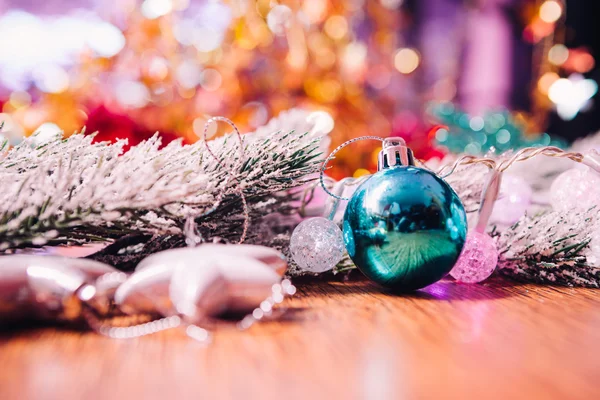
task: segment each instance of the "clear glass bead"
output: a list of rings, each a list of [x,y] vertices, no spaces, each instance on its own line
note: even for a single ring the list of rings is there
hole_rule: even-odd
[[[318,217],[305,220],[296,227],[290,239],[290,250],[293,258],[300,268],[306,271],[317,273],[323,272],[331,269],[342,259],[345,249],[342,233],[339,227],[332,221],[322,217]]]

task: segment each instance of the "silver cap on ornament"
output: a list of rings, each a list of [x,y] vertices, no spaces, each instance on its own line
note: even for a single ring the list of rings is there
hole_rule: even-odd
[[[406,144],[405,140],[399,137],[392,137],[384,139],[382,149],[379,153],[378,158],[378,171],[394,166],[414,166],[415,164],[413,153],[411,149]]]

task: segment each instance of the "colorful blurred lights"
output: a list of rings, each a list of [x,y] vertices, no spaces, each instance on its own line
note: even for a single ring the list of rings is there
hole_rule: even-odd
[[[535,18],[525,29],[523,32],[523,38],[527,41],[531,43],[538,43],[541,39],[550,35],[554,32],[555,27],[554,24],[545,22],[540,18]]]
[[[592,97],[597,93],[598,87],[597,83],[591,79],[584,79],[582,75],[578,74],[572,74],[568,79],[562,78],[555,81],[550,87],[548,91],[548,96],[553,103],[555,103],[557,112],[560,117],[565,120],[571,120],[584,108],[588,106]]]
[[[338,15],[334,15],[327,19],[324,25],[324,29],[326,34],[333,39],[338,40],[344,38],[348,32],[348,24],[346,20],[343,16]]]
[[[69,85],[69,76],[63,68],[55,64],[51,64],[49,65],[42,65],[34,71],[34,81],[36,86],[42,91],[48,93],[60,93],[66,90]]]
[[[181,86],[187,89],[195,88],[200,82],[202,78],[202,72],[197,63],[191,60],[186,60],[181,63],[176,69],[175,74],[177,80]]]
[[[496,142],[500,144],[505,144],[509,142],[511,137],[511,136],[510,132],[506,129],[501,129],[497,132],[496,137]]]
[[[470,128],[474,131],[479,131],[483,129],[484,125],[484,121],[482,117],[478,116],[476,116],[471,119],[469,123]]]
[[[314,124],[314,128],[316,132],[320,132],[324,134],[332,131],[334,127],[335,123],[333,117],[328,113],[324,111],[317,111],[310,113],[306,120]]]
[[[190,4],[190,0],[173,0],[172,3],[172,8],[175,10],[180,11],[184,10],[188,8]]]
[[[114,56],[122,50],[126,42],[124,35],[116,26],[106,22],[103,22],[87,27],[86,31],[88,36],[87,39],[87,45],[97,54],[101,57],[109,58]]]
[[[147,72],[149,76],[153,79],[158,80],[164,80],[167,76],[169,72],[169,68],[168,61],[161,57],[153,57],[150,61]]]
[[[220,47],[223,40],[223,35],[213,29],[209,27],[197,27],[194,31],[194,40],[193,44],[199,51],[204,52],[209,52],[215,50]]]
[[[173,9],[173,4],[172,0],[146,0],[142,3],[141,10],[143,16],[149,19],[155,19],[162,16],[169,14]]]
[[[382,65],[377,65],[372,67],[371,71],[366,78],[369,84],[375,89],[379,90],[383,89],[389,85],[391,80],[391,75],[388,68]]]
[[[420,62],[420,58],[419,53],[415,50],[411,48],[402,48],[397,51],[394,57],[394,66],[400,73],[405,74],[409,74],[416,70]]]
[[[201,84],[202,88],[208,91],[214,91],[218,90],[221,86],[222,82],[222,76],[217,70],[213,69],[207,69],[202,72]]]
[[[28,92],[24,91],[16,91],[10,94],[9,103],[14,109],[18,109],[30,105],[32,100],[31,96]]]
[[[277,5],[271,9],[267,16],[267,24],[270,30],[276,35],[281,36],[285,35],[287,29],[291,26],[291,22],[293,15],[292,10],[288,6],[282,5]]]
[[[305,0],[302,5],[302,9],[312,23],[317,23],[321,22],[326,15],[328,6],[327,1],[323,0]]]
[[[553,23],[557,21],[561,17],[562,13],[562,7],[557,1],[553,0],[546,0],[541,6],[539,11],[539,15],[541,20],[547,23]]]
[[[404,0],[380,0],[380,2],[382,5],[384,7],[391,10],[394,10],[400,7],[404,2]]]
[[[447,129],[441,128],[442,129],[438,129],[435,134],[435,137],[437,141],[442,143],[446,141],[448,139],[448,135],[449,133]]]
[[[353,175],[354,178],[358,178],[363,176],[371,174],[370,173],[370,171],[366,169],[362,168],[360,168],[356,170]]]
[[[540,78],[538,82],[538,89],[542,94],[547,95],[549,90],[553,83],[559,79],[559,75],[557,73],[553,72],[545,72]]]
[[[114,56],[122,50],[125,45],[125,38],[122,32],[115,26],[91,14],[76,14],[67,16],[42,18],[23,11],[11,10],[0,16],[0,48],[0,68],[2,72],[0,76],[0,82],[7,88],[14,90],[26,90],[30,84],[31,76],[43,65],[56,65],[66,69],[79,60],[82,53],[91,51],[97,56],[106,58]],[[42,84],[43,88],[49,85],[51,92],[57,92],[52,88],[64,86],[64,78],[56,84]]]
[[[581,73],[585,73],[591,71],[595,65],[595,61],[593,57],[586,48],[582,48],[570,49],[568,58],[562,66],[565,70],[577,72]]]
[[[138,108],[144,107],[149,102],[150,96],[149,90],[143,83],[135,81],[122,81],[116,87],[115,93],[118,101],[123,107]]]
[[[548,60],[553,64],[559,66],[565,63],[569,56],[569,51],[566,46],[560,44],[556,44],[549,50],[548,55]]]
[[[341,59],[342,64],[345,72],[349,74],[353,74],[361,71],[365,66],[366,59],[367,55],[367,47],[365,44],[358,42],[353,42],[348,44],[344,50]]]
[[[476,142],[472,142],[465,146],[464,151],[465,153],[470,154],[480,154],[481,152],[481,146],[480,144]]]
[[[206,129],[206,138],[209,139],[213,137],[217,134],[217,124],[212,123],[206,126],[207,118],[199,117],[194,119],[192,125],[194,133],[200,138],[203,138],[204,132],[205,127]]]

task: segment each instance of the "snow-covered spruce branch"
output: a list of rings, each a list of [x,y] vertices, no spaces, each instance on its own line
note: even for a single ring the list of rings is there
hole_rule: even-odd
[[[574,286],[600,287],[600,245],[600,235],[593,233],[600,231],[600,211],[596,207],[585,210],[573,210],[567,213],[552,210],[549,204],[533,204],[527,214],[512,226],[491,226],[500,255],[498,269],[500,273],[519,280]],[[555,176],[576,165],[571,161],[540,156],[525,162],[516,164],[506,172],[526,179],[537,194],[546,203],[547,191]],[[479,208],[481,192],[489,169],[483,166],[472,165],[461,168],[446,179],[460,196],[467,211],[475,211]],[[588,151],[588,147],[582,142],[574,144],[574,150]],[[476,219],[476,212],[469,213],[470,227]],[[500,161],[513,153],[509,152],[495,157]],[[585,140],[597,142],[600,136],[597,134]]]
[[[599,245],[594,242],[600,239],[596,233],[600,227],[599,211],[596,206],[586,210],[576,210],[568,213],[552,211],[525,217],[499,235],[497,241],[500,254],[499,271],[516,279],[573,286],[600,287],[600,256],[595,249]]]
[[[179,234],[184,218],[193,216],[210,228],[211,224],[226,224],[225,218],[236,217],[223,212],[235,212],[239,200],[235,193],[240,185],[247,197],[253,216],[273,211],[274,206],[264,207],[265,197],[302,184],[308,176],[318,170],[320,159],[320,146],[327,133],[321,130],[316,122],[307,122],[308,113],[298,110],[293,110],[270,122],[273,131],[262,130],[244,135],[245,157],[240,161],[237,138],[230,134],[209,142],[212,150],[220,159],[218,163],[209,155],[202,141],[186,146],[175,140],[160,150],[160,139],[157,135],[123,153],[124,140],[113,144],[93,142],[93,135],[75,134],[65,140],[59,135],[39,145],[35,134],[8,151],[4,148],[0,154],[0,251],[18,248],[48,244],[79,243],[118,237],[128,233]],[[202,218],[203,213],[213,206],[222,192],[225,199],[216,211]],[[273,197],[272,202],[287,202],[288,197]],[[278,129],[301,127],[304,133]]]
[[[525,216],[512,226],[493,225],[489,227],[491,233],[496,240],[500,255],[498,269],[499,273],[521,280],[575,286],[600,287],[600,210],[596,207],[583,210],[572,210],[568,212],[553,211],[547,198],[547,191],[554,178],[562,172],[575,166],[574,161],[539,156],[525,162],[516,164],[506,173],[524,178],[532,187],[538,197]],[[482,165],[475,164],[460,167],[446,179],[458,194],[465,207],[471,228],[476,223],[482,190],[490,169]],[[588,151],[590,142],[595,145],[600,141],[600,132],[574,144],[573,151]],[[336,273],[356,268],[346,255],[332,272]],[[440,162],[430,162],[427,167],[437,170],[442,165],[454,162],[458,156],[453,155]],[[488,155],[500,161],[514,154],[509,152],[498,156]],[[293,268],[292,273],[304,274],[299,268]]]

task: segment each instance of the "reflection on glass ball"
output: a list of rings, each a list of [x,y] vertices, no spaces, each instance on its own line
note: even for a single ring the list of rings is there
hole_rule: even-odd
[[[302,221],[295,229],[290,239],[290,251],[294,260],[301,269],[310,272],[318,273],[330,270],[342,259],[345,249],[341,230],[335,223],[328,219],[321,217],[317,217]]]
[[[344,238],[348,253],[358,268],[369,278],[385,286],[401,291],[422,288],[439,280],[452,269],[463,247],[467,231],[466,213],[460,199],[447,183],[429,171],[415,167],[397,166],[380,171],[358,187],[348,204],[344,217]]]
[[[493,239],[485,233],[475,231],[468,234],[466,243],[459,258],[454,267],[449,274],[458,281],[465,283],[478,283],[488,278],[494,271],[498,262],[498,253],[496,245]]]

